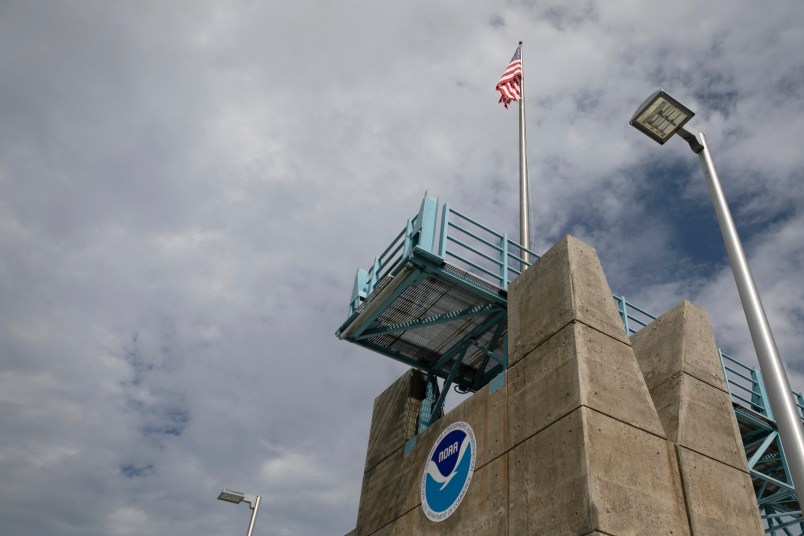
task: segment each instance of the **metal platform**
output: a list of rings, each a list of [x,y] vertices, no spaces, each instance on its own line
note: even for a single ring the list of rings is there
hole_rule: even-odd
[[[349,306],[349,316],[336,332],[339,337],[424,371],[428,375],[427,397],[422,401],[418,427],[421,432],[440,416],[450,385],[461,391],[474,391],[489,383],[507,368],[507,285],[529,265],[523,258],[526,252],[536,261],[540,256],[445,204],[439,208],[438,198],[426,195],[419,211],[368,269],[358,269]],[[760,372],[719,351],[766,533],[772,536],[804,536],[804,523]],[[629,336],[657,318],[619,296],[613,296]],[[796,392],[799,411],[804,420],[804,397]],[[444,380],[440,390],[437,378]]]
[[[462,391],[474,391],[482,387],[507,368],[507,284],[528,265],[523,258],[525,251],[538,260],[538,255],[515,242],[453,209],[446,203],[439,209],[438,198],[426,195],[419,211],[368,269],[358,269],[349,308],[349,317],[336,333],[339,337],[426,372],[431,381],[442,377],[444,385],[433,408],[433,416],[439,413],[450,384]]]

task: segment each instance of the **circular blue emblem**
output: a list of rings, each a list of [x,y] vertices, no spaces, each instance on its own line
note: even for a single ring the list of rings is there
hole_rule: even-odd
[[[429,453],[421,481],[421,496],[422,506],[425,516],[432,521],[439,522],[448,518],[458,507],[466,494],[472,478],[476,460],[476,438],[470,425],[464,422],[455,422],[447,427],[438,437]]]

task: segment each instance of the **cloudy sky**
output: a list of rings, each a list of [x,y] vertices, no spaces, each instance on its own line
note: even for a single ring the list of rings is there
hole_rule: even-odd
[[[0,478],[0,535],[24,535],[238,534],[245,530],[249,510],[214,500],[223,486],[264,495],[259,533],[282,535],[341,535],[354,528],[372,401],[405,367],[334,337],[345,316],[356,267],[368,265],[416,211],[425,190],[501,232],[517,233],[517,113],[498,104],[494,86],[520,40],[524,41],[534,248],[542,252],[567,233],[596,246],[614,291],[659,314],[686,297],[709,309],[723,350],[751,363],[751,344],[698,161],[680,139],[661,147],[627,125],[636,106],[661,86],[698,113],[689,126],[706,134],[794,388],[804,389],[804,209],[804,8],[798,0],[772,2],[492,2],[424,1],[60,2],[9,0],[0,3]]]

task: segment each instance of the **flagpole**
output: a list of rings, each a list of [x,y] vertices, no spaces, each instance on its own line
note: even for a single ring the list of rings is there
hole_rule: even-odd
[[[519,115],[519,140],[520,162],[520,244],[525,248],[531,249],[530,236],[530,225],[529,221],[530,211],[526,143],[525,112],[524,64],[522,52],[522,41],[519,42],[520,60],[522,63],[522,72],[520,82]],[[525,251],[521,251],[521,256],[524,261],[530,263],[530,254]],[[524,262],[521,268],[523,272],[527,266]]]

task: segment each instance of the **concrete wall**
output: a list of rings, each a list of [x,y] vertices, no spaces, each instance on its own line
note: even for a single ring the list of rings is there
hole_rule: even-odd
[[[762,531],[734,417],[705,313],[686,301],[630,339],[626,335],[594,248],[567,236],[511,285],[509,292],[509,368],[503,381],[487,385],[420,435],[412,437],[406,425],[424,379],[410,371],[376,399],[359,510],[354,536],[449,535],[710,535],[761,535]],[[474,475],[466,496],[454,514],[440,524],[429,521],[422,512],[419,487],[428,452],[443,428],[456,421],[466,421],[475,431],[478,449]]]
[[[693,533],[697,535],[758,534],[762,529],[752,483],[748,471],[743,447],[722,368],[717,357],[717,348],[706,312],[688,301],[684,301],[632,337],[633,347],[667,435],[675,450],[684,487],[686,505]]]

